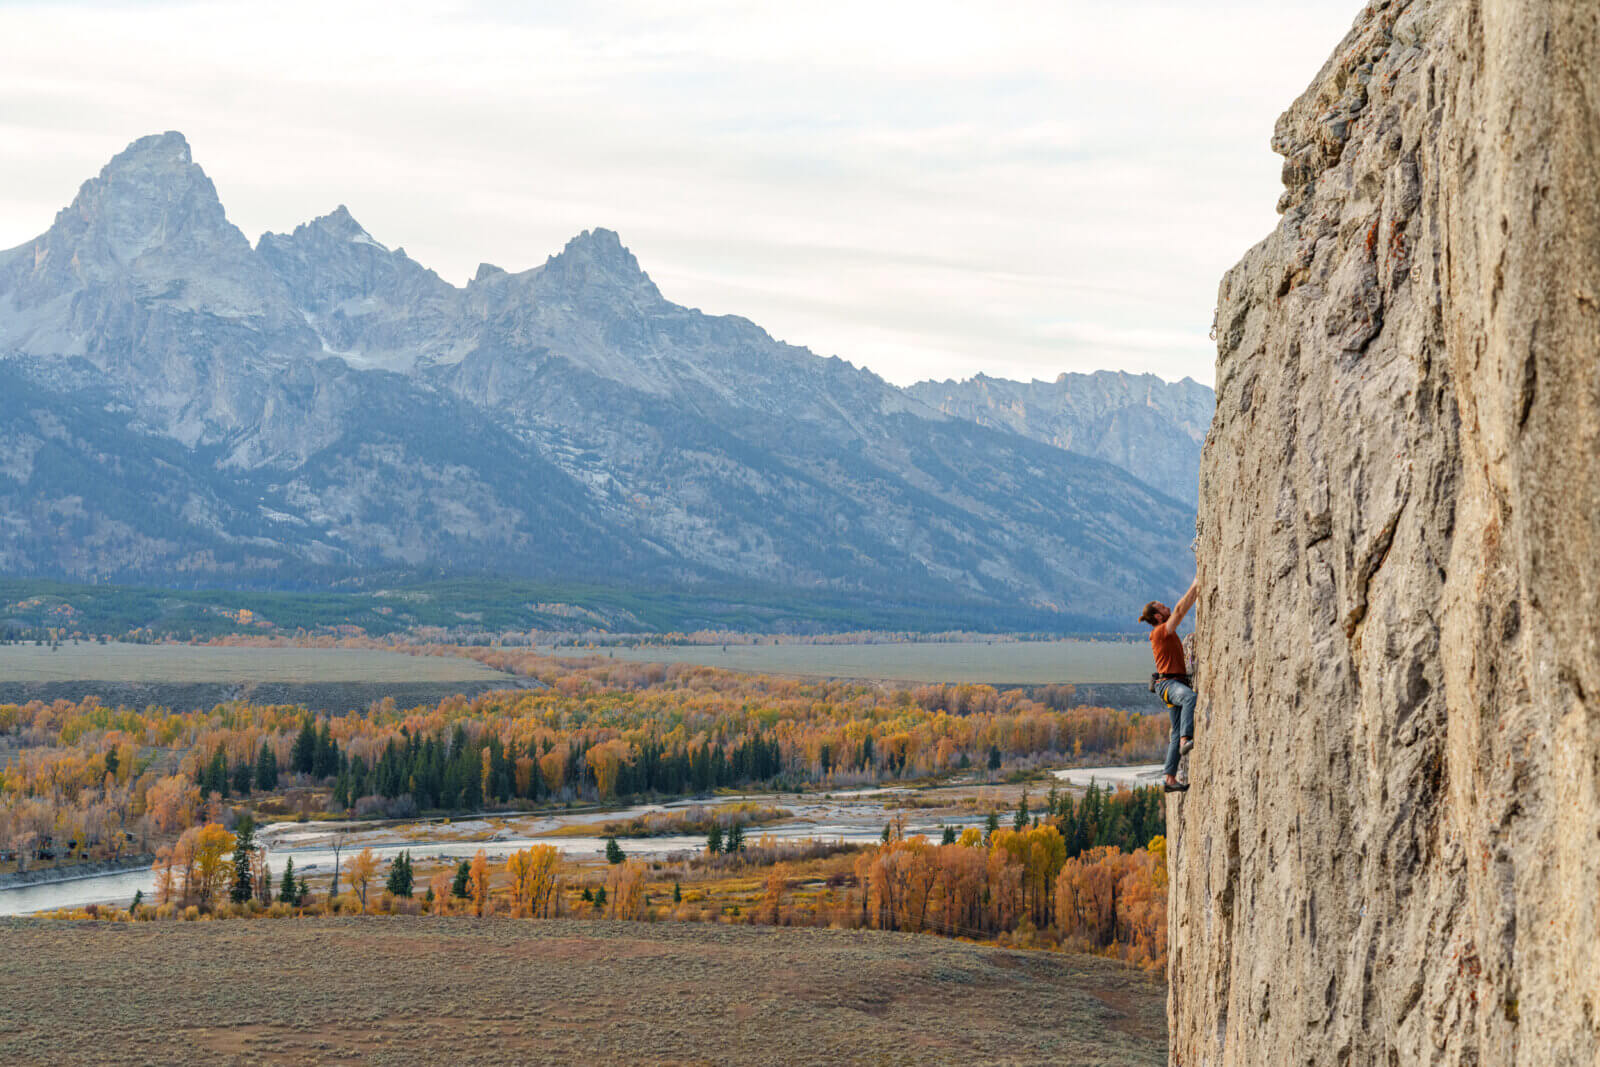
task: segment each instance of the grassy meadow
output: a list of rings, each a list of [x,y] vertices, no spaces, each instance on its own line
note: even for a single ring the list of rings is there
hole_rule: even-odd
[[[506,675],[472,659],[454,656],[418,656],[380,650],[335,648],[238,647],[70,642],[53,647],[30,644],[0,645],[0,681],[28,683],[82,681],[132,683],[354,683],[476,682],[506,680]]]
[[[601,657],[646,662],[687,663],[747,672],[823,678],[855,678],[918,683],[1073,684],[1140,682],[1148,677],[1150,654],[1145,642],[1059,640],[1029,641],[828,644],[776,643],[713,645],[643,645],[608,648],[591,653]],[[549,651],[570,654],[570,648]]]

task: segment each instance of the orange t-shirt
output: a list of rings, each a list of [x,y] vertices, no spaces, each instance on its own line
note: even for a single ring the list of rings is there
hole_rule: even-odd
[[[1163,674],[1187,674],[1182,639],[1175,634],[1168,633],[1163,625],[1158,625],[1151,628],[1150,638],[1157,672]]]

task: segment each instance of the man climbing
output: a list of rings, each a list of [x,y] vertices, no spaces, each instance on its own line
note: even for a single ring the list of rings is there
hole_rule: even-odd
[[[1180,757],[1193,749],[1194,719],[1196,696],[1186,665],[1182,642],[1177,633],[1177,628],[1196,600],[1198,593],[1198,577],[1172,609],[1158,601],[1148,602],[1139,619],[1152,627],[1150,637],[1156,669],[1150,686],[1169,708],[1172,726],[1165,766],[1164,792],[1187,791],[1190,783],[1178,781],[1177,774]]]

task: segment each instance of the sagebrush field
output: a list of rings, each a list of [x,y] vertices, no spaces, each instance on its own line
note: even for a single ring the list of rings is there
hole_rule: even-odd
[[[1007,951],[932,937],[874,932],[668,924],[367,917],[149,924],[93,924],[0,919],[0,1059],[9,1063],[283,1061],[406,1063],[993,1063],[1160,1064],[1165,1062],[1164,986],[1141,973],[1092,956]]]
[[[27,644],[0,645],[0,680],[11,682],[101,681],[106,682],[259,682],[336,683],[510,681],[505,674],[470,659],[456,656],[416,656],[376,649],[275,647],[234,647],[113,643],[101,644],[87,641],[50,646]]]
[[[750,672],[830,678],[855,678],[926,683],[1048,684],[1053,683],[1124,683],[1141,681],[1149,675],[1149,651],[1143,642],[1069,640],[1052,641],[889,642],[852,644],[786,642],[716,645],[644,645],[606,649],[599,655],[641,662],[679,662]]]

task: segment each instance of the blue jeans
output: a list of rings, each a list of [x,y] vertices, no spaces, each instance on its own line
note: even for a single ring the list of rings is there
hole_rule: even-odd
[[[1194,715],[1197,696],[1191,688],[1177,681],[1165,680],[1158,683],[1157,692],[1169,707],[1172,726],[1164,771],[1167,776],[1175,775],[1178,769],[1180,757],[1180,738],[1193,737],[1194,729]]]

